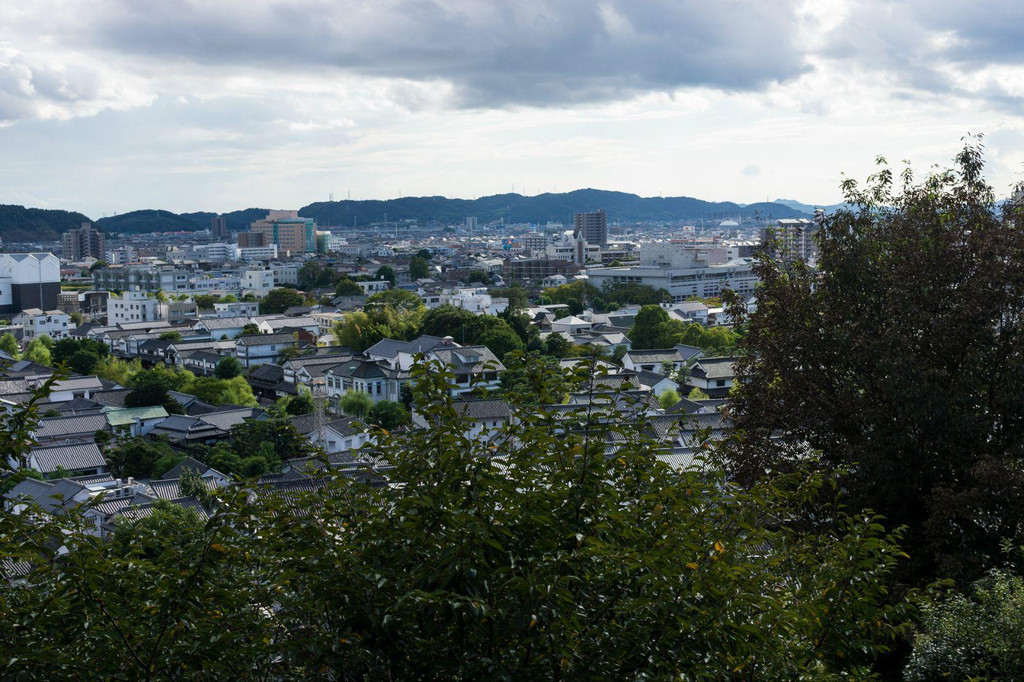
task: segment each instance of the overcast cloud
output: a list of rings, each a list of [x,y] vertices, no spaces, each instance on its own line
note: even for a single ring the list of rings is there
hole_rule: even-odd
[[[0,2],[0,202],[75,208],[94,216],[141,207],[226,210],[252,204],[299,205],[345,191],[363,198],[432,193],[466,197],[505,191],[563,191],[583,186],[747,201],[790,195],[809,202],[834,202],[841,171],[858,175],[878,152],[926,164],[948,162],[965,132],[990,132],[990,175],[998,187],[1014,181],[1024,159],[1024,2],[840,0],[699,2],[692,0],[534,0],[194,1],[123,0]]]

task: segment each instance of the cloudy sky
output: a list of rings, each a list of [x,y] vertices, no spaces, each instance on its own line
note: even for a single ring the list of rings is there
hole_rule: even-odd
[[[1000,194],[1024,176],[1024,3],[1019,0],[808,0],[700,0],[0,0],[0,202],[79,210],[95,218],[139,208],[217,211],[253,206],[288,208],[319,200],[437,194],[469,198],[510,191],[533,194],[586,187],[747,202],[786,197],[819,204],[837,201],[843,174],[863,179],[879,154],[925,171],[933,164],[948,164],[966,133],[985,132],[990,179]]]

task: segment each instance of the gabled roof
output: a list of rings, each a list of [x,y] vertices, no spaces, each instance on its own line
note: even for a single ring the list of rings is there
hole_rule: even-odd
[[[34,448],[29,454],[31,458],[35,460],[39,471],[44,474],[49,474],[62,469],[69,472],[90,469],[101,469],[106,467],[106,461],[95,443],[76,443],[72,444],[52,445]]]
[[[125,388],[123,389],[117,389],[98,391],[91,394],[91,399],[99,404],[114,407],[124,407],[125,398],[132,389]]]
[[[729,379],[735,377],[735,365],[738,358],[730,357],[717,357],[715,358],[702,358],[691,368],[690,373],[693,376],[709,379]]]
[[[165,479],[177,479],[181,477],[185,471],[194,471],[201,476],[209,472],[223,476],[222,474],[208,465],[191,457],[186,456],[186,458],[173,467],[160,478]]]
[[[369,348],[365,352],[368,356],[395,359],[399,353],[407,353],[411,354],[426,353],[434,348],[447,344],[458,348],[458,344],[441,337],[426,335],[421,336],[409,342],[389,339],[383,339]]]
[[[205,317],[195,323],[194,327],[202,327],[210,331],[228,329],[241,328],[250,323],[250,318],[238,316],[239,317],[227,317],[221,318]]]
[[[171,500],[178,499],[183,497],[180,487],[181,478],[164,478],[150,481],[149,487],[153,492],[157,499]],[[217,481],[209,476],[205,478],[200,478],[200,482],[208,492],[214,492],[219,487]]]
[[[289,334],[260,334],[258,335],[250,335],[238,337],[235,341],[236,345],[243,346],[275,345],[284,344],[296,343],[296,340]]]
[[[676,348],[664,349],[632,350],[626,352],[626,354],[635,364],[644,363],[680,362],[684,359]]]
[[[436,348],[427,355],[438,360],[444,364],[452,366],[456,372],[482,371],[486,369],[502,371],[506,368],[497,358],[490,349],[481,345],[456,348],[444,347]]]
[[[257,408],[244,407],[242,408],[210,413],[201,415],[198,418],[202,421],[224,431],[229,431],[232,426],[243,423],[246,419],[257,418],[265,413]]]
[[[166,409],[162,406],[151,406],[147,407],[127,408],[115,408],[105,407],[103,410],[107,417],[108,423],[112,426],[126,426],[134,424],[136,420],[143,420],[162,419],[168,417]]]
[[[324,370],[324,374],[329,374],[340,377],[361,378],[377,378],[386,377],[384,370],[380,363],[383,361],[358,358],[354,358],[346,362],[339,363]]]
[[[107,430],[108,424],[105,414],[94,414],[44,418],[39,420],[38,425],[33,434],[38,441],[61,439],[71,436],[87,436],[90,440],[95,432],[101,430]]]
[[[512,413],[508,403],[504,400],[498,399],[486,399],[482,400],[461,400],[453,402],[453,407],[458,415],[469,420],[486,420],[509,419]]]

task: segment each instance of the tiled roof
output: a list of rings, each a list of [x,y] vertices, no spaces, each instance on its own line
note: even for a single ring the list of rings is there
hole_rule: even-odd
[[[70,391],[101,390],[103,385],[99,378],[95,376],[86,376],[84,377],[73,377],[68,379],[55,382],[52,387],[52,392]]]
[[[719,358],[701,358],[691,369],[691,375],[702,377],[708,379],[727,379],[735,377],[735,368],[736,358],[730,357],[721,357]]]
[[[625,354],[635,363],[642,363],[679,362],[683,360],[682,356],[676,348],[666,349],[632,350]]]
[[[499,419],[509,419],[511,416],[511,410],[507,402],[499,399],[492,400],[476,400],[456,401],[453,406],[457,414],[465,418],[472,420],[488,419],[492,420]]]
[[[35,448],[28,454],[36,463],[40,472],[44,474],[49,474],[61,469],[69,472],[90,469],[98,469],[106,467],[106,462],[98,447],[95,443],[76,443],[72,444],[53,445]]]
[[[224,431],[229,431],[232,426],[243,423],[245,419],[253,418],[263,414],[262,410],[249,407],[227,411],[209,413],[199,416],[200,420],[216,427]]]
[[[37,440],[50,440],[66,438],[70,436],[87,435],[90,439],[96,431],[107,430],[108,424],[105,414],[91,414],[73,416],[46,418],[40,419],[38,425],[33,434]]]
[[[166,410],[163,406],[148,406],[150,407],[127,408],[103,408],[110,426],[124,426],[134,424],[136,419],[141,420],[163,419],[169,416]]]
[[[278,345],[283,344],[296,343],[296,340],[289,334],[261,334],[257,335],[242,336],[236,339],[236,344],[241,346]]]

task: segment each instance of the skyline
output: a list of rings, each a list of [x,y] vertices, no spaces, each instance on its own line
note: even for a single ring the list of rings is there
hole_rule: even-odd
[[[694,2],[626,2],[502,3],[399,0],[390,3],[262,2],[208,4],[94,1],[73,15],[57,0],[22,5],[0,0],[0,203],[75,210],[95,218],[143,208],[222,212],[252,206],[295,208],[315,201],[439,195],[467,199],[513,191],[527,196],[585,188],[746,203],[783,198],[819,205],[839,202],[842,174],[862,180],[872,171],[876,155],[885,155],[894,167],[909,158],[920,176],[933,164],[949,166],[966,133],[985,133],[989,180],[1001,197],[1024,176],[1024,9],[1015,3],[913,2],[890,5],[880,0],[704,5]]]

